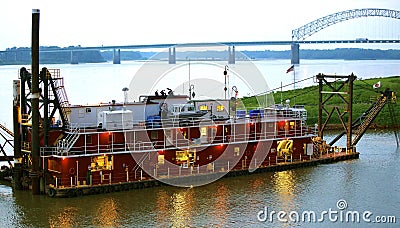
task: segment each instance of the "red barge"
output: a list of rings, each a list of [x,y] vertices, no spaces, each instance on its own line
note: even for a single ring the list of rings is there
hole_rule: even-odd
[[[271,107],[248,110],[236,110],[237,99],[191,100],[186,95],[160,94],[141,96],[138,102],[112,102],[93,105],[69,105],[60,71],[43,68],[40,73],[43,97],[42,111],[39,126],[40,159],[39,163],[40,191],[50,196],[67,197],[147,187],[164,183],[177,186],[195,186],[209,183],[224,176],[241,175],[256,171],[279,170],[358,157],[358,153],[335,147],[330,147],[316,133],[317,129],[306,126],[307,112],[303,106],[275,105]],[[17,165],[22,163],[24,167],[20,174],[22,188],[31,187],[32,176],[31,167],[33,128],[30,117],[29,104],[19,106],[18,101],[29,103],[24,97],[31,96],[30,92],[25,93],[25,87],[31,79],[32,74],[23,67],[20,71],[20,80],[14,80],[14,101],[17,119],[17,132],[21,132],[21,158],[15,160]],[[60,114],[56,122],[56,113]]]

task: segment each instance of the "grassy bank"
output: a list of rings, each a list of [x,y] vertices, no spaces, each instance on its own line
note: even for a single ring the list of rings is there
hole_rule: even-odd
[[[379,91],[382,91],[388,88],[395,92],[398,98],[400,97],[400,76],[391,76],[393,77],[378,78],[362,80],[357,79],[354,83],[353,108],[353,119],[357,118],[360,116],[369,108],[376,97],[380,95]],[[308,124],[312,125],[318,122],[318,87],[316,82],[315,86],[305,87],[305,88],[287,91],[282,91],[282,97],[280,91],[273,92],[275,103],[280,103],[281,98],[284,101],[290,98],[292,106],[295,100],[295,103],[304,105],[308,112]],[[392,128],[392,121],[390,117],[388,104],[386,105],[374,121],[373,127],[382,128]],[[256,107],[257,103],[255,97],[247,97],[242,99],[243,104],[247,107]],[[397,119],[397,124],[400,124],[400,99],[393,106],[395,116]],[[341,101],[337,95],[335,98],[330,101],[329,105],[344,105],[342,99]],[[341,123],[335,112],[329,123],[333,125]],[[373,89],[373,85],[379,81],[381,82],[381,87],[377,89]]]

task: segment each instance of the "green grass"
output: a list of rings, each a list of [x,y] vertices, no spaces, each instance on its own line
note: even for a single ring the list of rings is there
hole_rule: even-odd
[[[362,80],[357,79],[354,83],[353,94],[353,119],[357,118],[363,114],[371,105],[373,99],[380,95],[379,91],[382,91],[388,88],[395,92],[398,97],[400,97],[400,76],[391,76],[393,77],[377,78]],[[291,106],[295,100],[295,104],[304,105],[308,112],[308,117],[307,124],[312,125],[318,122],[318,87],[316,82],[315,86],[305,87],[305,88],[287,91],[282,91],[282,101],[289,99],[291,100]],[[373,122],[379,127],[392,128],[392,121],[390,117],[388,104],[386,105]],[[256,97],[247,97],[241,99],[244,106],[248,109],[259,106]],[[326,103],[327,105],[338,106],[344,106],[343,102],[336,94],[330,101]],[[400,100],[393,105],[394,114],[398,124],[400,124]],[[328,124],[340,124],[339,118],[335,112]],[[281,97],[281,92],[278,91],[273,93],[275,103],[280,103]],[[372,85],[381,80],[381,88],[373,89]],[[323,91],[331,91],[325,84]],[[341,85],[337,83],[332,85],[337,88]],[[343,107],[338,109],[343,112]]]

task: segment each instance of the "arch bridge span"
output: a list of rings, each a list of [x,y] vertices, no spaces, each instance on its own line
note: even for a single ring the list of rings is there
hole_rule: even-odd
[[[352,19],[363,17],[373,17],[371,16],[380,17],[384,17],[396,19],[400,19],[400,11],[388,9],[370,8],[363,9],[355,9],[339,12],[322,17],[315,20],[296,29],[292,30],[292,41],[298,41],[303,40],[308,37],[325,28],[338,23]]]

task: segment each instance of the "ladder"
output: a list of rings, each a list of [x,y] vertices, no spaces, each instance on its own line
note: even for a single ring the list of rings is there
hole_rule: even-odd
[[[71,112],[68,99],[64,85],[64,81],[63,77],[60,76],[60,70],[58,69],[50,69],[51,73],[47,72],[52,92],[49,92],[49,94],[53,99],[55,108],[59,107],[61,118],[63,122],[63,126],[67,127],[69,124],[68,118],[68,114]]]
[[[62,139],[58,142],[58,148],[60,152],[69,152],[73,145],[75,144],[79,137],[79,133],[80,131],[79,127],[75,127],[77,128],[72,129],[72,131],[68,133],[66,137]]]
[[[388,100],[388,97],[384,95],[381,95],[378,100],[372,108],[367,114],[360,125],[358,127],[355,131],[353,135],[354,136],[352,142],[353,145],[357,144],[357,143],[361,138],[373,121],[377,116],[382,109],[384,107]]]

